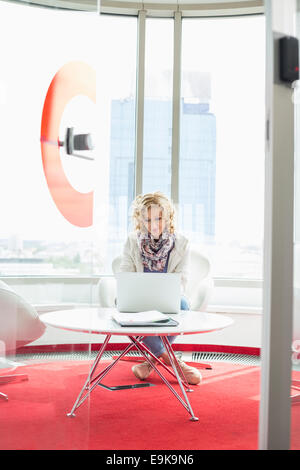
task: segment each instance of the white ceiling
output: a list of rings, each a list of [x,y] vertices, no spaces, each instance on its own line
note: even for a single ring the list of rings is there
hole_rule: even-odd
[[[110,12],[114,13],[118,12],[127,14],[132,13],[136,14],[139,10],[144,9],[150,12],[157,12],[158,16],[162,11],[173,11],[179,8],[188,15],[193,15],[195,12],[202,16],[229,15],[259,13],[263,12],[264,0],[233,0],[229,1],[219,0],[151,0],[147,1],[115,0],[22,0],[4,0],[28,5],[29,4],[39,6],[78,10],[85,11],[101,11],[106,13]]]

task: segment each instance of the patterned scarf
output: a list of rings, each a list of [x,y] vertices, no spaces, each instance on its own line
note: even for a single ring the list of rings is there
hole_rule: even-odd
[[[166,229],[161,235],[158,240],[155,240],[152,235],[148,232],[138,232],[137,237],[138,243],[142,257],[142,261],[143,265],[151,271],[157,271],[161,272],[164,270],[168,257],[169,253],[173,247],[175,242],[175,235],[170,233]]]

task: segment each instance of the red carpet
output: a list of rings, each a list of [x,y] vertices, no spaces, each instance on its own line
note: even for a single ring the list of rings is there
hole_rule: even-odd
[[[156,386],[146,388],[117,391],[110,391],[97,386],[90,398],[77,410],[75,418],[66,417],[66,413],[70,411],[89,370],[90,361],[56,361],[58,362],[36,364],[20,368],[18,372],[28,373],[29,381],[1,386],[1,391],[8,394],[9,401],[0,401],[1,420],[0,425],[0,450],[7,450],[81,450],[103,449],[108,450],[168,450],[172,449],[187,450],[214,449],[257,450],[259,401],[260,368],[226,363],[212,363],[213,370],[202,370],[203,382],[198,386],[194,386],[194,392],[187,395],[199,422],[190,422],[188,413],[154,372],[148,380]],[[132,363],[124,361],[118,364],[116,368],[105,377],[104,383],[108,385],[132,384],[137,382],[131,371]],[[292,449],[300,449],[300,405],[293,405],[292,410]],[[175,389],[182,395],[178,384]]]

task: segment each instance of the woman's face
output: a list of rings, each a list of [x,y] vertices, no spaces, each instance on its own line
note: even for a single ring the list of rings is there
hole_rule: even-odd
[[[146,209],[142,217],[143,223],[146,228],[151,234],[155,238],[153,239],[158,239],[162,233],[166,226],[166,221],[163,215],[163,211],[161,207],[157,205],[152,205]]]

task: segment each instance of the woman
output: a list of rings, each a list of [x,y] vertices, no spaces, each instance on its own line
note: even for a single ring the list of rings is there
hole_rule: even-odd
[[[174,219],[175,211],[171,202],[161,191],[138,196],[133,203],[133,220],[135,224],[135,231],[129,235],[125,244],[120,271],[125,272],[177,272],[181,273],[182,290],[184,293],[187,280],[188,258],[188,240],[182,235],[175,232]],[[149,336],[144,338],[143,342],[154,355],[170,365],[169,357],[160,338],[156,336]],[[198,384],[201,380],[201,374],[197,369],[189,366],[183,362],[179,361],[182,370],[189,384]],[[134,375],[141,380],[146,379],[154,368],[146,361],[131,368]],[[181,310],[189,310],[188,302],[182,295],[181,304]],[[171,336],[168,338],[171,344],[177,336]]]

